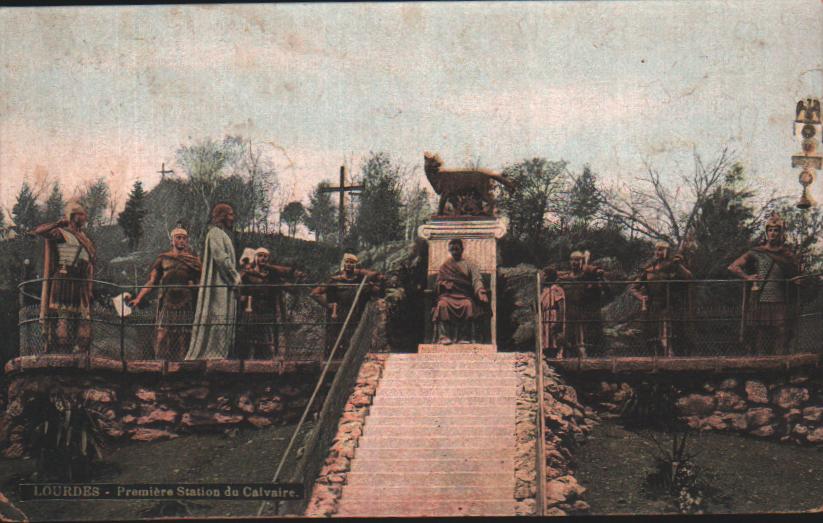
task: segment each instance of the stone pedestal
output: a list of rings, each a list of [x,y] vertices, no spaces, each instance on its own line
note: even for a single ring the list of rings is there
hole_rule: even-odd
[[[448,242],[454,238],[462,238],[464,246],[464,258],[471,260],[479,267],[490,292],[490,302],[491,316],[489,320],[490,344],[471,344],[472,351],[496,351],[497,288],[496,284],[497,254],[497,241],[506,235],[507,229],[504,221],[494,217],[436,217],[418,229],[418,235],[428,241],[428,282],[432,300],[436,298],[433,293],[433,285],[440,267],[449,257]],[[419,345],[418,352],[437,352],[448,347],[448,352],[461,351],[461,347],[469,347],[464,344],[456,344],[452,346],[445,346],[432,343]],[[431,343],[431,310],[427,310],[426,341]]]

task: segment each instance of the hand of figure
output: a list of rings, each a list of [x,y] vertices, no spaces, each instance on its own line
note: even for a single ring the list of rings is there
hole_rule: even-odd
[[[69,220],[64,218],[58,221],[57,224],[60,227],[65,227],[69,225],[70,223],[70,221]]]
[[[743,277],[747,281],[761,281],[762,279],[759,275],[755,274],[748,274]]]
[[[681,263],[683,260],[683,255],[681,254],[676,254],[672,257],[672,261],[677,263]]]
[[[308,275],[304,272],[300,271],[295,271],[294,273],[294,277],[298,280],[302,280],[306,278],[307,276]]]
[[[141,302],[141,300],[137,298],[134,299],[127,302],[130,307],[134,308],[138,307]]]

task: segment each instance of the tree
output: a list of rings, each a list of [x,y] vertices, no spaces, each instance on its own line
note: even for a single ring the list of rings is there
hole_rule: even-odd
[[[786,240],[801,261],[806,272],[820,272],[823,268],[823,208],[818,206],[807,210],[797,209],[792,198],[787,197],[779,199],[766,207],[760,216],[768,216],[774,209],[783,217],[786,227]],[[758,229],[762,230],[762,223]]]
[[[756,217],[750,201],[754,193],[745,186],[745,174],[740,164],[734,164],[724,173],[722,182],[704,197],[699,204],[691,232],[686,236],[684,248],[687,252],[690,269],[699,278],[723,278],[729,276],[726,267],[742,252],[749,248],[751,238],[756,229]]]
[[[143,235],[143,221],[147,211],[145,208],[145,193],[142,186],[142,182],[136,181],[129,195],[123,212],[119,213],[118,222],[128,240],[130,250],[136,250]]]
[[[428,190],[418,185],[403,193],[403,207],[401,216],[404,226],[404,239],[408,241],[416,238],[418,227],[427,221],[430,217],[432,213],[432,208],[430,200],[430,194]]]
[[[248,203],[248,194],[241,190],[239,195],[236,187],[244,185],[236,180],[225,181],[232,171],[241,153],[242,145],[238,138],[226,137],[221,143],[210,139],[201,140],[191,145],[183,145],[176,151],[177,162],[188,177],[188,183],[183,185],[174,209],[178,216],[169,222],[181,221],[189,225],[189,234],[194,245],[198,244],[202,239],[209,220],[209,214],[214,204],[224,200],[235,207],[237,228],[243,229],[247,220],[247,213],[241,214],[239,207],[241,203]]]
[[[567,161],[552,161],[542,158],[534,158],[506,167],[502,172],[518,187],[515,192],[502,191],[499,200],[499,206],[509,218],[511,236],[534,246],[545,238],[551,216],[559,211],[558,196],[562,193]]]
[[[49,197],[46,203],[44,217],[44,221],[49,222],[54,222],[59,220],[63,217],[65,205],[62,192],[58,183],[54,183]]]
[[[322,190],[330,186],[329,182],[325,180],[318,184],[309,196],[309,203],[305,220],[305,224],[310,231],[314,233],[317,241],[324,241],[334,234],[337,229],[337,211],[332,201],[330,192],[322,192]]]
[[[292,201],[285,206],[281,213],[282,220],[287,224],[288,230],[288,234],[290,237],[294,237],[298,225],[303,222],[306,216],[306,212],[303,204],[297,201]]]
[[[18,194],[16,202],[12,210],[12,216],[18,231],[27,231],[34,228],[42,221],[40,209],[35,196],[27,182],[23,182],[20,193]]]
[[[610,195],[603,202],[609,216],[632,233],[636,232],[650,239],[667,241],[677,246],[682,246],[688,236],[692,234],[702,206],[718,187],[722,186],[731,168],[732,160],[728,147],[724,147],[712,162],[705,164],[697,153],[694,154],[695,167],[691,173],[680,176],[682,184],[672,187],[665,182],[659,171],[650,164],[646,163],[646,172],[630,186],[611,191]]]
[[[371,153],[364,163],[361,171],[363,183],[365,187],[360,196],[360,201],[355,223],[355,235],[367,247],[401,239],[403,235],[403,225],[401,219],[402,197],[401,174],[403,170],[397,165],[393,163],[386,152]]]
[[[254,232],[261,232],[268,233],[269,221],[272,209],[272,197],[278,187],[277,174],[270,160],[263,156],[263,151],[259,146],[255,146],[250,140],[245,140],[240,137],[233,137],[234,142],[240,142],[240,151],[235,160],[235,173],[245,181],[248,207],[247,227]]]
[[[603,196],[596,183],[597,177],[586,164],[581,175],[575,179],[567,198],[567,213],[572,222],[587,228],[592,221],[597,218],[603,202]]]
[[[86,184],[82,190],[78,199],[79,203],[86,209],[88,217],[88,227],[93,228],[102,225],[103,218],[105,217],[105,211],[109,203],[110,189],[105,179],[101,177],[94,181]]]

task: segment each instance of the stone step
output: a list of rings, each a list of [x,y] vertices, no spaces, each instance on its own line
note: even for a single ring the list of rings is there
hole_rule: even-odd
[[[490,487],[484,486],[451,486],[437,487],[421,485],[411,488],[407,485],[399,486],[380,486],[366,485],[352,486],[344,485],[342,490],[341,505],[354,501],[374,501],[378,499],[383,502],[411,500],[430,500],[431,502],[458,499],[500,499],[504,496],[510,495],[513,502],[514,486],[514,479],[508,491],[495,486]]]
[[[378,448],[373,447],[369,448],[360,447],[355,450],[355,458],[353,463],[360,459],[368,461],[373,460],[437,460],[448,459],[452,460],[477,459],[487,457],[492,457],[496,459],[513,459],[515,454],[515,446],[513,442],[511,445],[499,445],[491,446],[480,449],[476,448],[465,448],[460,446],[444,447],[424,447],[404,448],[399,446]]]
[[[416,405],[412,406],[389,405],[385,404],[371,406],[369,410],[369,417],[390,416],[402,416],[409,418],[421,416],[426,417],[450,415],[462,416],[471,415],[504,416],[508,419],[514,419],[516,405],[515,401],[511,401],[507,404],[469,405],[449,405],[427,406]]]
[[[463,352],[452,352],[450,353],[399,353],[390,355],[387,361],[403,361],[407,360],[412,361],[450,361],[467,360],[490,361],[502,361],[513,362],[518,360],[518,353],[485,353]]]
[[[424,437],[432,435],[442,435],[447,434],[452,435],[473,436],[471,435],[503,437],[513,436],[515,429],[513,424],[499,425],[445,425],[431,424],[375,425],[367,424],[364,429],[364,435],[385,437],[396,436]]]
[[[436,395],[406,396],[388,396],[378,393],[373,400],[373,407],[382,406],[413,406],[417,405],[434,407],[469,406],[503,405],[515,407],[516,397],[514,393],[510,390],[509,395],[489,396],[468,396],[470,395],[444,397]]]
[[[511,445],[514,446],[514,437],[508,438],[502,438],[498,436],[463,436],[457,435],[429,436],[424,438],[409,436],[393,436],[387,437],[364,434],[360,439],[358,445],[360,449],[375,448],[405,448],[414,449],[437,448],[448,448],[461,447],[469,449],[482,449],[500,447],[508,444],[507,439],[511,439]]]
[[[474,415],[453,415],[431,416],[419,416],[412,418],[405,416],[397,416],[387,415],[375,416],[371,415],[366,418],[365,430],[378,427],[404,425],[427,426],[435,427],[480,426],[507,425],[513,427],[514,417],[514,412],[503,420],[500,416],[472,414]]]
[[[399,472],[427,472],[468,471],[476,473],[495,472],[514,470],[514,460],[508,458],[484,457],[457,459],[430,459],[426,460],[410,459],[371,459],[359,457],[351,463],[351,473],[381,472],[387,470]]]
[[[451,369],[482,370],[508,370],[514,373],[514,367],[513,362],[509,361],[462,360],[436,361],[394,360],[388,359],[385,365],[386,370],[403,368],[410,369],[432,369],[437,370],[446,368]]]
[[[408,379],[400,377],[394,377],[390,380],[382,379],[379,386],[381,391],[388,388],[408,387],[409,388],[433,388],[452,387],[456,388],[465,387],[478,387],[480,382],[475,378],[453,378],[446,376],[442,376],[435,378]],[[519,384],[519,380],[512,374],[511,376],[496,377],[487,384],[493,386],[499,387],[510,386],[515,387]]]
[[[377,394],[378,397],[407,397],[424,396],[449,397],[479,396],[483,395],[496,396],[514,396],[517,390],[515,386],[500,386],[496,384],[485,386],[465,386],[457,387],[444,384],[440,386],[432,387],[421,387],[399,386],[393,382],[381,384]]]
[[[354,487],[362,485],[381,486],[406,486],[413,489],[420,485],[431,487],[478,486],[495,486],[503,489],[514,488],[514,470],[492,472],[480,474],[470,471],[453,471],[429,473],[425,472],[384,472],[348,473],[346,477],[346,487]]]
[[[516,375],[512,369],[462,369],[440,368],[412,368],[390,367],[387,366],[382,376],[382,380],[387,380],[402,379],[406,380],[429,379],[472,379],[482,383],[490,383],[499,378],[506,379],[514,377],[516,380]]]
[[[428,517],[438,516],[443,517],[466,516],[497,516],[514,515],[514,501],[510,499],[427,499],[420,498],[394,501],[378,500],[348,500],[344,497],[341,501],[340,509],[334,516],[343,517]]]

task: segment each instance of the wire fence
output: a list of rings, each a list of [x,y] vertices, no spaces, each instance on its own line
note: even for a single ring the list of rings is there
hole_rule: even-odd
[[[332,310],[313,296],[312,290],[321,289],[325,295],[333,294],[340,303],[339,310],[343,316],[354,301],[357,284],[325,283],[319,284],[303,283],[243,285],[234,288],[221,286],[154,285],[151,301],[144,301],[136,308],[129,306],[139,288],[98,281],[65,280],[58,284],[70,290],[55,298],[54,290],[43,291],[43,279],[22,282],[19,286],[19,356],[54,354],[83,353],[91,356],[125,360],[161,360],[178,361],[195,357],[258,360],[276,359],[281,360],[323,361],[342,327],[344,318],[333,314]],[[198,293],[208,293],[217,313],[205,314],[206,306],[198,311]],[[81,285],[91,285],[91,300],[83,299]],[[344,336],[341,343],[345,350],[349,336]]]
[[[626,281],[565,281],[543,282],[535,300],[540,307],[538,339],[544,353],[553,358],[573,357],[604,358],[635,356],[654,356],[658,357],[772,355],[823,352],[823,294],[819,277],[815,275],[798,280],[763,280],[756,282],[737,280],[660,280],[648,282]]]

